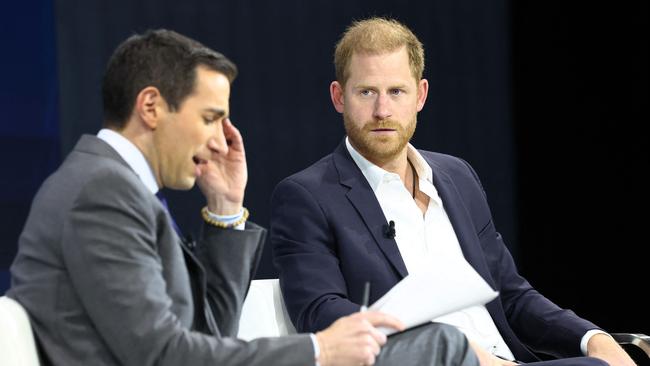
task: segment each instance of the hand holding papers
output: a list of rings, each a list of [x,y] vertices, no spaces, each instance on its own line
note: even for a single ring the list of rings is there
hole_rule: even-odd
[[[464,260],[458,261],[440,261],[429,270],[410,274],[397,284],[368,309],[384,312],[398,318],[406,325],[407,329],[429,321],[442,315],[476,305],[482,305],[492,300],[498,295],[472,267]],[[388,335],[395,333],[394,329],[380,328],[381,331]]]

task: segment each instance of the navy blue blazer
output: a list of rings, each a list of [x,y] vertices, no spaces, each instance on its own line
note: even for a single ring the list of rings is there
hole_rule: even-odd
[[[292,320],[298,330],[312,332],[324,329],[338,318],[358,311],[365,281],[371,281],[370,303],[374,302],[408,274],[395,241],[385,235],[387,219],[367,181],[342,142],[335,151],[306,169],[285,179],[277,185],[272,197],[271,240],[275,265],[278,269],[285,301]],[[569,310],[562,309],[537,292],[517,271],[515,264],[493,222],[485,193],[475,172],[464,160],[444,154],[420,151],[433,170],[433,180],[455,231],[466,260],[500,295],[486,306],[504,340],[518,360],[529,362],[538,360],[531,350],[559,357],[581,356],[580,341],[586,331],[597,327]]]

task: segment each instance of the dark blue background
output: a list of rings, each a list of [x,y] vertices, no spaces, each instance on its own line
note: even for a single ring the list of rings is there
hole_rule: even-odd
[[[3,52],[0,58],[0,165],[2,172],[0,179],[0,262],[0,294],[4,293],[9,284],[8,268],[14,256],[17,240],[27,215],[32,197],[42,182],[59,164],[61,155],[60,148],[56,46],[54,4],[48,0],[33,0],[35,1],[3,3],[0,13],[0,35]]]

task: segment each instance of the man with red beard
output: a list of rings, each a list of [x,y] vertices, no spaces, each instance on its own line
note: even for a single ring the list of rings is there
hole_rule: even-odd
[[[538,363],[545,365],[616,365],[635,364],[610,336],[593,324],[556,305],[540,294],[518,273],[512,258],[493,224],[486,198],[477,175],[467,162],[455,157],[416,149],[408,143],[415,131],[417,114],[425,105],[429,82],[423,78],[424,54],[422,44],[407,27],[391,19],[374,18],[354,23],[345,33],[335,50],[336,79],[330,86],[331,99],[336,110],[343,115],[347,136],[334,152],[308,168],[284,180],[277,186],[272,199],[271,240],[287,307],[297,330],[312,332],[325,328],[339,318],[358,311],[366,281],[372,282],[371,303],[377,300],[408,274],[424,271],[441,263],[467,262],[466,271],[475,271],[500,294],[485,306],[473,306],[433,320],[455,326],[464,332],[483,364],[512,366],[515,360],[526,362],[540,361],[533,352],[544,352],[560,359]]]

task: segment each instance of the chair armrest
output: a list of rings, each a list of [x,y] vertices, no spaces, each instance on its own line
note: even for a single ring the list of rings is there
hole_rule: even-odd
[[[250,340],[262,337],[274,337],[297,333],[290,319],[284,303],[278,279],[265,279],[263,280],[254,280],[251,282],[248,294],[243,304],[239,326],[238,338],[246,340]]]
[[[0,363],[3,365],[24,365],[37,366],[40,364],[29,317],[24,307],[16,301],[6,296],[0,296]]]
[[[611,333],[611,336],[620,344],[630,344],[634,345],[638,347],[645,352],[645,353],[650,359],[650,337],[644,334],[622,333]]]

